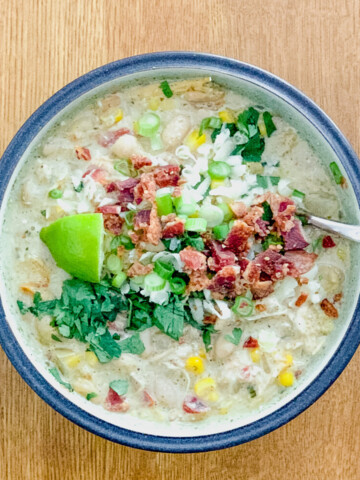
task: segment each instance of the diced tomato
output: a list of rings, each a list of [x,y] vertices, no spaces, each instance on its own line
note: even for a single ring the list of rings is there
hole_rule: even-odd
[[[257,348],[259,347],[258,340],[250,336],[245,342],[243,345],[243,348]]]
[[[97,212],[105,214],[116,214],[118,215],[121,211],[121,206],[119,205],[105,205],[107,206],[98,207],[96,210]]]
[[[322,244],[323,248],[332,248],[336,246],[336,245],[331,236],[324,236],[322,240]]]
[[[107,410],[115,412],[125,412],[129,409],[129,405],[126,401],[124,397],[119,395],[111,388],[109,388],[108,394],[105,400],[105,404],[104,405]]]
[[[210,410],[209,406],[207,405],[195,396],[189,396],[184,399],[183,406],[183,410],[187,413],[191,414],[195,414],[204,413]]]
[[[76,147],[75,149],[76,155],[79,160],[83,160],[87,161],[91,160],[91,155],[90,150],[84,147]]]
[[[303,293],[302,292],[296,301],[295,304],[296,307],[299,307],[304,304],[308,297],[308,294]]]

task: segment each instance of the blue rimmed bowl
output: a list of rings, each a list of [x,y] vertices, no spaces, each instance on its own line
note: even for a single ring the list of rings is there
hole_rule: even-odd
[[[36,393],[57,411],[73,422],[102,437],[126,445],[142,449],[169,452],[195,452],[219,449],[237,445],[259,437],[281,426],[299,414],[317,400],[337,378],[350,360],[360,341],[360,319],[358,306],[359,292],[359,246],[353,245],[351,249],[351,266],[346,280],[343,312],[328,340],[325,349],[315,357],[296,387],[281,400],[267,405],[261,410],[246,418],[222,417],[205,422],[185,425],[157,423],[108,412],[75,394],[65,391],[53,378],[28,344],[21,330],[21,323],[14,299],[10,296],[4,264],[4,257],[8,248],[0,231],[0,342],[9,359],[23,378]],[[152,80],[209,75],[216,81],[249,96],[256,103],[275,111],[297,129],[326,163],[334,161],[340,164],[349,186],[340,193],[345,221],[359,224],[360,171],[357,157],[345,137],[323,111],[298,90],[275,76],[256,67],[223,57],[189,52],[162,52],[132,57],[111,63],[84,75],[63,88],[43,104],[24,124],[9,145],[0,162],[0,225],[3,225],[10,189],[23,164],[30,158],[35,147],[47,133],[60,119],[96,95],[102,95],[116,87],[130,84],[138,80]]]

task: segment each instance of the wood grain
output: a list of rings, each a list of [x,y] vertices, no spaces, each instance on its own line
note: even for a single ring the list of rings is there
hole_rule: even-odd
[[[2,121],[0,151],[4,149],[24,120],[47,98],[65,84],[91,69],[113,60],[139,53],[163,50],[197,50],[227,55],[262,67],[284,78],[302,90],[318,103],[342,129],[358,153],[360,149],[359,123],[360,119],[360,0],[247,1],[233,0],[0,0],[0,109]],[[0,402],[0,480],[86,479],[197,480],[309,479],[354,480],[359,478],[360,454],[359,351],[340,378],[318,402],[295,420],[267,436],[245,445],[219,452],[189,455],[177,455],[143,452],[113,444],[82,430],[53,411],[24,383],[1,350],[0,355],[1,395]]]

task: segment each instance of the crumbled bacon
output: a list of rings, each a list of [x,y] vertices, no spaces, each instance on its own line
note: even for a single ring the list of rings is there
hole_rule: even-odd
[[[255,204],[258,205],[267,202],[270,206],[273,216],[274,221],[279,233],[284,232],[288,232],[294,225],[294,216],[296,208],[295,204],[292,200],[277,194],[268,192],[263,195],[259,196],[256,200]]]
[[[334,241],[331,236],[324,236],[322,240],[322,244],[323,248],[332,248],[336,246],[336,245]]]
[[[105,230],[106,230],[115,235],[119,235],[120,234],[122,230],[123,220],[119,215],[110,213],[105,213],[104,215],[103,213],[104,226]]]
[[[133,226],[135,231],[145,229],[150,225],[150,217],[151,211],[152,210],[149,209],[145,210],[141,210],[137,212],[134,218],[133,222]]]
[[[123,135],[131,133],[129,129],[127,128],[123,128],[113,131],[109,131],[102,134],[98,137],[98,144],[106,148],[114,144],[118,138],[119,138]]]
[[[175,186],[171,196],[176,198],[181,196],[182,195],[182,191],[180,186]]]
[[[264,220],[261,218],[260,218],[256,220],[254,226],[255,233],[256,233],[261,237],[266,237],[269,233],[269,228],[268,230],[269,224],[269,222]]]
[[[150,222],[149,227],[145,230],[144,241],[152,244],[153,245],[158,245],[159,242],[161,237],[162,232],[160,220],[158,216],[157,215],[157,209],[156,205],[153,205],[153,206],[150,213]]]
[[[263,207],[256,206],[252,206],[249,211],[243,218],[242,220],[250,226],[255,227],[256,221],[261,220],[262,214],[263,216],[264,211]]]
[[[205,316],[203,320],[203,324],[208,325],[214,325],[216,322],[218,318],[216,315],[212,314],[210,315]]]
[[[184,272],[200,271],[205,272],[207,267],[206,264],[206,256],[202,253],[198,251],[194,248],[189,246],[184,249],[180,251],[180,256],[181,260],[185,265]]]
[[[163,216],[161,220],[163,224],[162,237],[166,239],[171,238],[178,236],[180,236],[184,234],[185,225],[185,221],[181,219],[180,219],[174,214],[169,214],[171,215]]]
[[[250,287],[250,289],[253,295],[254,299],[261,299],[266,297],[271,294],[274,290],[274,285],[272,281],[270,280],[261,280],[254,282]]]
[[[340,302],[342,298],[343,294],[342,293],[339,293],[335,294],[333,299],[334,303]]]
[[[296,278],[296,279],[299,286],[305,285],[309,283],[309,279],[306,277],[300,277]]]
[[[289,262],[284,256],[277,252],[269,248],[264,252],[257,255],[254,260],[255,266],[259,268],[263,272],[267,274],[274,281],[283,279],[288,274],[289,270]]]
[[[252,233],[253,233],[254,229],[241,220],[236,220],[224,243],[229,249],[236,254],[246,251],[248,248],[248,241]]]
[[[254,262],[256,261],[248,261],[247,265],[245,269],[242,274],[244,279],[251,284],[255,283],[255,282],[260,280],[260,275],[261,271],[259,266]]]
[[[97,206],[96,212],[102,213],[105,214],[114,214],[119,215],[119,214],[121,211],[121,206],[119,205],[104,205],[106,206],[98,207]]]
[[[235,289],[236,273],[233,267],[229,266],[226,266],[218,272],[216,274],[211,280],[208,289],[212,291],[218,299],[226,297],[232,298],[236,296]]]
[[[103,185],[106,185],[107,181],[107,173],[104,169],[98,168],[91,168],[85,172],[82,176],[82,178],[86,178],[89,174],[94,181]]]
[[[152,271],[154,267],[154,265],[152,264],[144,265],[137,261],[128,269],[127,274],[127,276],[131,278],[132,277],[146,275]]]
[[[143,173],[140,177],[140,183],[135,187],[134,192],[135,201],[139,203],[144,200],[147,200],[151,202],[154,202],[156,195],[156,185],[153,173]]]
[[[84,160],[87,161],[91,160],[91,154],[88,148],[79,146],[75,148],[76,157],[80,160]]]
[[[294,306],[299,307],[304,304],[308,297],[308,294],[304,293],[301,293],[297,299]]]
[[[304,237],[304,234],[300,220],[294,219],[294,226],[287,232],[282,232],[282,236],[284,240],[284,251],[293,250],[298,250],[306,248],[309,244]]]
[[[194,271],[190,273],[189,274],[189,282],[186,288],[186,294],[190,294],[192,292],[199,291],[203,291],[203,290],[208,288],[210,281],[205,272],[201,271]]]
[[[122,206],[126,206],[128,202],[129,203],[134,202],[134,189],[138,184],[140,180],[134,178],[130,178],[123,181],[118,181],[112,182],[106,185],[106,189],[107,193],[118,192],[118,201]]]
[[[129,409],[129,405],[128,403],[123,396],[118,395],[112,388],[109,388],[108,394],[105,400],[104,406],[107,410],[115,412],[125,412]]]
[[[196,397],[194,396],[188,396],[184,399],[183,406],[183,410],[187,413],[191,414],[195,414],[204,413],[210,410],[210,409],[206,404]]]
[[[161,166],[156,168],[153,172],[156,184],[161,188],[171,186],[177,186],[180,178],[180,167],[176,165],[167,165],[165,166]]]
[[[266,306],[263,304],[256,304],[255,307],[256,311],[262,313],[260,312],[265,312],[266,310]]]
[[[223,267],[236,264],[237,260],[236,255],[232,251],[228,250],[220,243],[211,239],[206,242],[207,247],[210,249],[212,255],[208,260],[208,268],[214,271],[220,271]]]
[[[314,265],[317,255],[314,253],[309,253],[305,251],[301,250],[290,251],[285,253],[284,257],[289,263],[289,271],[288,275],[295,278],[300,276],[306,273],[311,270]]]
[[[327,299],[323,299],[320,305],[321,308],[328,317],[334,318],[338,318],[338,311],[334,305]]]
[[[250,336],[244,343],[243,346],[243,348],[259,348],[258,340]]]
[[[244,203],[239,201],[240,202],[234,202],[230,204],[229,205],[232,211],[235,215],[238,218],[242,218],[247,212],[247,207]]]
[[[135,169],[138,170],[144,167],[145,166],[150,166],[152,165],[152,161],[148,158],[144,156],[134,154],[134,155],[131,156],[130,159]]]

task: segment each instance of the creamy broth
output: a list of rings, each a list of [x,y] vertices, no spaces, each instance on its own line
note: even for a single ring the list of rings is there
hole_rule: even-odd
[[[23,303],[23,321],[34,349],[41,348],[54,375],[77,393],[102,408],[158,421],[196,421],[219,415],[248,415],[293,389],[317,352],[324,347],[341,308],[344,279],[349,260],[349,243],[307,226],[302,228],[294,210],[300,207],[329,218],[339,219],[341,207],[338,198],[339,186],[305,140],[275,112],[267,112],[247,98],[202,78],[170,83],[171,98],[156,84],[127,88],[95,100],[72,116],[62,120],[20,172],[7,207],[5,230],[12,243],[8,280],[14,295]],[[40,239],[39,231],[59,218],[99,211],[105,224],[103,286],[123,298],[124,304],[104,328],[123,352],[114,356],[73,335],[52,311],[26,311],[38,291],[43,301],[59,298],[70,275],[57,266],[49,250]],[[146,132],[155,128],[143,117],[160,122],[150,137]],[[159,198],[171,199],[162,215]],[[170,265],[171,277],[164,279],[163,265]],[[117,268],[116,257],[121,261],[121,272]],[[139,308],[139,299],[147,306]]]

